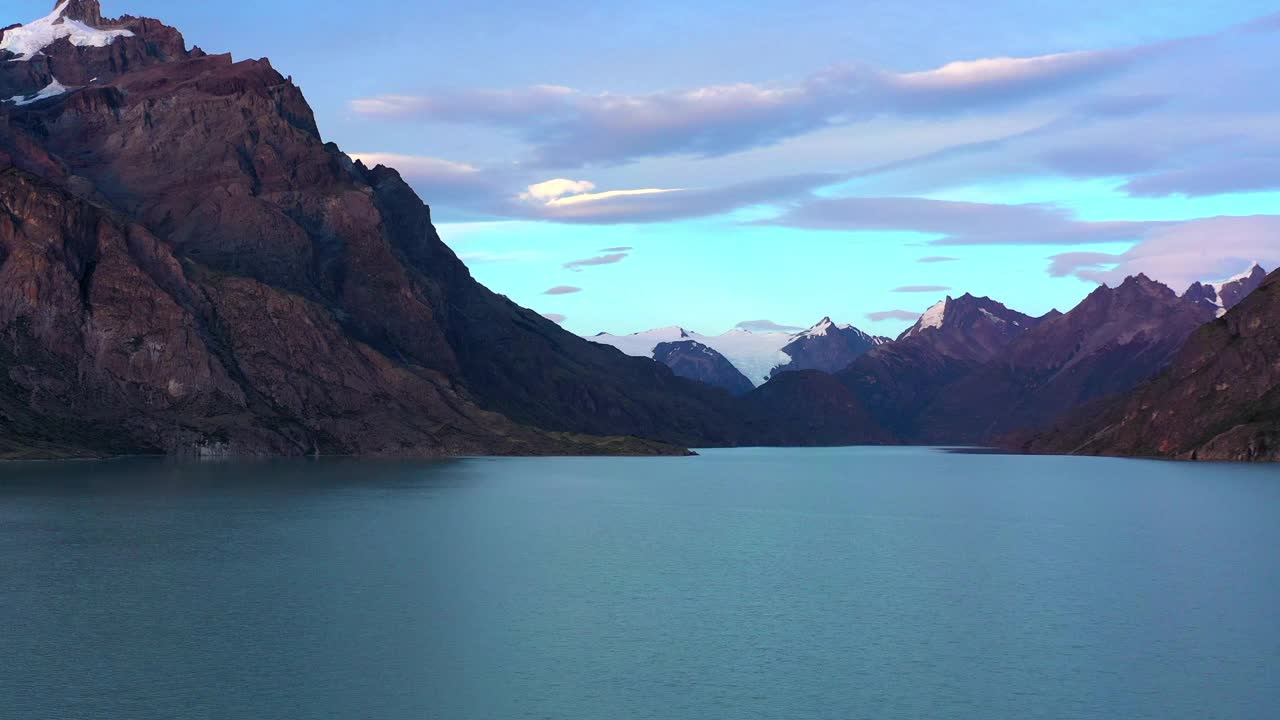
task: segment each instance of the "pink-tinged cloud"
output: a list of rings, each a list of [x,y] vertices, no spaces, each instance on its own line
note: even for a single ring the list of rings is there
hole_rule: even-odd
[[[548,313],[543,313],[541,316],[553,322],[558,324],[562,324],[567,318],[564,314]]]
[[[908,197],[886,197],[880,198],[844,197],[840,198],[816,198],[796,204],[776,218],[761,221],[757,224],[816,230],[851,231],[912,231],[936,236],[933,245],[990,245],[1075,244],[1134,241],[1165,223],[1116,221],[1112,222],[1089,222],[1078,220],[1069,210],[1048,204],[1027,204],[1013,205],[960,202]]]
[[[895,321],[917,321],[920,317],[922,313],[903,310],[887,310],[867,313],[866,316],[869,320],[876,322],[892,320]]]
[[[743,321],[734,326],[738,329],[745,330],[752,332],[782,332],[793,333],[805,330],[806,328],[798,326],[784,325],[765,319]]]
[[[945,292],[953,289],[949,286],[929,285],[913,285],[911,286],[901,286],[893,289],[892,292],[899,293],[930,293]]]
[[[547,290],[542,294],[549,295],[564,295],[582,292],[582,288],[573,286],[556,286]]]
[[[878,115],[951,114],[1043,96],[1117,71],[1156,51],[1154,46],[1121,50],[1075,52],[1024,58],[995,58],[955,62],[925,72],[897,73],[858,65],[831,67],[796,83],[732,84],[636,95],[587,92],[562,86],[542,85],[521,89],[452,91],[428,96],[390,95],[354,100],[350,107],[359,114],[394,119],[481,125],[513,129],[534,146],[534,164],[546,167],[570,167],[628,162],[639,158],[673,155],[716,156],[773,143],[833,125],[856,123]]]
[[[812,191],[842,180],[846,176],[827,173],[777,177],[709,188],[635,191],[615,191],[566,196],[551,202],[538,204],[526,203],[513,211],[532,219],[552,220],[565,223],[614,224],[662,222],[721,214],[760,204],[772,204],[809,196]]]
[[[628,257],[628,254],[622,253],[615,253],[606,255],[576,260],[565,263],[563,267],[567,269],[578,270],[587,267],[614,264],[620,262]]]
[[[1207,161],[1199,165],[1149,174],[1134,178],[1125,183],[1122,189],[1130,195],[1140,197],[1162,197],[1176,195],[1195,197],[1280,188],[1280,141],[1270,155],[1241,157],[1217,161]]]
[[[1051,258],[1050,274],[1060,276],[1073,275],[1087,280],[1115,285],[1126,277],[1141,272],[1180,291],[1197,281],[1215,281],[1235,274],[1258,262],[1268,269],[1280,268],[1280,215],[1232,216],[1192,220],[1159,228],[1128,251],[1114,254],[1100,253],[1064,253]]]

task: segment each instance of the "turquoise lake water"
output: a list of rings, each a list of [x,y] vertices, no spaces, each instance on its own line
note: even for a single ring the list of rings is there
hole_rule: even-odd
[[[1280,471],[1278,467],[966,454],[909,448],[709,451],[690,459],[484,459],[415,463],[352,460],[187,464],[154,460],[0,465],[0,718],[211,719],[340,718],[484,720],[745,720],[1105,718],[1109,720],[1275,719],[1280,705]]]

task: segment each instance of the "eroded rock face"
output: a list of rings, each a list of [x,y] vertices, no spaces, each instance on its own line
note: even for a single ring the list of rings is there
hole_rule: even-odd
[[[480,286],[434,231],[427,208],[393,169],[364,167],[321,139],[302,91],[265,61],[243,61],[186,50],[180,33],[154,20],[127,17],[104,21],[95,1],[68,4],[63,16],[94,26],[129,30],[102,46],[77,46],[62,38],[26,60],[0,63],[0,97],[36,92],[55,75],[68,91],[30,104],[0,103],[0,445],[63,446],[89,453],[283,454],[330,453],[419,454],[669,452],[673,449],[650,441],[593,439],[574,435],[639,436],[684,444],[733,443],[735,423],[721,395],[655,365],[587,342]]]
[[[1173,364],[1155,379],[1118,400],[1066,418],[1053,429],[1029,440],[1024,446],[1033,452],[1157,456],[1207,460],[1280,461],[1280,273],[1274,271],[1258,289],[1239,302],[1227,315],[1198,329],[1179,351]]]
[[[944,438],[969,442],[989,442],[1013,432],[1044,427],[1069,410],[1095,400],[1131,390],[1168,366],[1181,346],[1196,329],[1215,318],[1215,308],[1178,295],[1168,287],[1141,275],[1129,278],[1116,288],[1100,287],[1068,313],[1039,323],[1009,345],[995,362],[986,363],[947,388],[921,412],[920,439],[926,443]]]

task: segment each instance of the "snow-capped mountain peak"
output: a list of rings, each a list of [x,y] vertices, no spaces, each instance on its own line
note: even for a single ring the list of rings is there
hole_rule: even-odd
[[[798,333],[795,337],[816,336],[821,336],[825,335],[833,329],[837,327],[830,317],[824,317],[821,321],[802,333]]]
[[[131,37],[134,33],[124,29],[104,30],[96,28],[74,17],[91,17],[98,14],[90,9],[97,7],[96,3],[87,3],[76,0],[62,0],[49,15],[26,24],[6,31],[0,41],[0,50],[11,52],[17,56],[9,61],[28,61],[53,43],[65,38],[73,45],[79,47],[105,47],[120,37]],[[72,13],[67,12],[74,5],[77,12]]]
[[[943,300],[933,305],[924,312],[915,325],[904,333],[901,337],[904,338],[912,336],[929,329],[938,329],[942,327],[946,319],[948,305],[953,301],[949,295]]]
[[[693,340],[710,348],[724,357],[756,385],[761,385],[780,370],[817,368],[832,371],[843,369],[845,361],[868,349],[892,341],[888,338],[874,337],[848,324],[838,324],[828,316],[807,330],[796,334],[774,331],[755,332],[741,328],[735,328],[719,335],[709,336],[687,331],[675,326],[626,335],[599,334],[590,339],[595,342],[614,346],[627,354],[639,357],[653,357],[658,344],[683,340]],[[808,357],[817,353],[819,360]]]
[[[1248,269],[1228,279],[1216,282],[1196,282],[1182,296],[1194,302],[1201,302],[1217,308],[1217,316],[1223,315],[1261,285],[1269,274],[1258,262],[1254,262]]]

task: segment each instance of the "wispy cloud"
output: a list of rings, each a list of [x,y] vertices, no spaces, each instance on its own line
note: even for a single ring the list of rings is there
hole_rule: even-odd
[[[912,231],[937,236],[931,243],[936,245],[1045,244],[1074,244],[1134,241],[1164,223],[1116,221],[1110,222],[1089,222],[1076,219],[1071,211],[1048,204],[1028,204],[1012,205],[949,201],[908,197],[836,197],[832,198],[816,198],[795,205],[778,217],[755,223],[805,229],[851,231]]]
[[[1257,261],[1270,270],[1280,267],[1280,215],[1205,218],[1161,227],[1127,251],[1114,254],[1088,252],[1059,254],[1051,258],[1050,274],[1057,276],[1073,275],[1095,282],[1116,284],[1128,276],[1141,272],[1180,291],[1195,281],[1209,281],[1231,276]]]
[[[606,253],[629,252],[635,249],[630,246],[620,246],[618,247],[603,248],[598,252]]]
[[[612,224],[663,222],[721,214],[756,205],[778,203],[808,195],[814,190],[845,178],[841,175],[820,173],[772,178],[717,187],[690,189],[645,189],[568,193],[543,201],[527,199],[509,210],[514,214],[531,219],[552,220],[565,223]],[[595,186],[584,181],[564,181],[579,183],[579,187]],[[532,196],[526,192],[521,197]]]
[[[738,329],[745,330],[752,332],[783,332],[792,333],[799,332],[806,329],[798,326],[784,325],[765,319],[755,320],[743,321],[734,326]]]
[[[563,268],[574,270],[580,270],[586,267],[614,264],[620,262],[629,256],[625,253],[614,253],[605,255],[571,261],[564,264]]]
[[[917,262],[927,264],[938,263],[953,262],[958,260],[959,258],[943,256],[928,256],[917,260]]]
[[[916,321],[922,313],[903,310],[887,310],[867,313],[865,317],[874,322],[878,322],[891,320],[896,321]]]
[[[558,324],[562,324],[567,318],[564,314],[550,313],[543,313],[541,316],[553,322]]]
[[[545,291],[543,294],[548,295],[564,295],[582,292],[582,288],[573,286],[555,286]]]
[[[589,92],[562,86],[540,85],[521,89],[448,91],[428,96],[388,95],[355,100],[350,105],[357,114],[393,119],[483,125],[516,130],[534,147],[533,163],[545,167],[577,167],[593,164],[614,164],[642,158],[672,155],[718,156],[779,141],[833,125],[857,123],[879,115],[945,115],[1042,96],[1109,74],[1159,50],[1154,46],[1118,50],[1073,52],[1021,58],[1002,57],[954,62],[928,71],[901,73],[860,65],[835,66],[816,73],[798,83],[740,83],[636,95]]]

